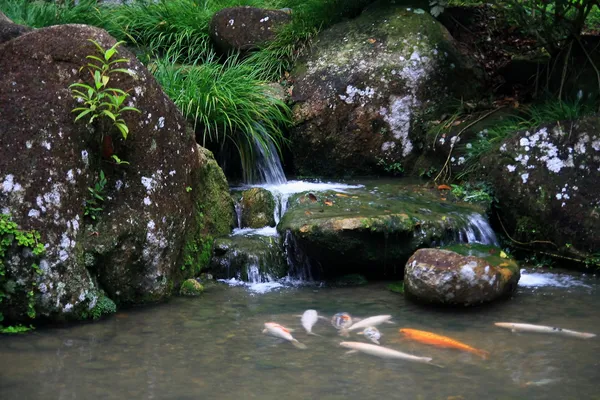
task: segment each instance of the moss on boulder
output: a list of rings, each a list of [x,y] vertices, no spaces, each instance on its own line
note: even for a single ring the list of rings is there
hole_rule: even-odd
[[[275,220],[274,215],[276,204],[272,193],[263,188],[255,187],[240,193],[239,200],[241,208],[241,228],[251,228],[255,229],[267,226],[274,227],[275,225]]]
[[[292,74],[295,127],[291,135],[294,152],[294,163],[300,175],[339,176],[372,174],[401,167],[408,170],[425,145],[425,133],[420,126],[420,119],[435,117],[450,99],[459,98],[466,99],[479,96],[483,83],[483,74],[468,57],[460,53],[448,31],[430,15],[417,9],[379,1],[372,5],[357,18],[343,22],[321,32],[307,54],[298,64]]]
[[[197,296],[201,295],[204,291],[203,285],[194,279],[186,279],[181,285],[179,293],[184,296]]]

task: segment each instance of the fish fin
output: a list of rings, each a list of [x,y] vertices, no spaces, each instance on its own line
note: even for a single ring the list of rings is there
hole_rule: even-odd
[[[389,321],[385,321],[385,323],[390,324],[397,324],[395,322],[391,321],[387,320]]]
[[[340,336],[345,337],[350,337],[349,331],[346,329],[341,329],[339,332]]]
[[[319,314],[318,318],[321,319],[328,321],[330,321],[330,319],[323,316],[320,316]]]
[[[512,333],[516,333],[518,331],[516,329],[512,328],[511,331]]]
[[[263,329],[262,332],[264,334],[268,333],[268,330],[267,329]]]
[[[358,353],[358,350],[350,350],[345,353],[347,355],[351,354]]]
[[[482,350],[478,350],[474,351],[474,353],[481,357],[485,360],[489,359],[490,353],[488,351]]]
[[[306,333],[309,335],[318,336],[318,337],[322,337],[322,335],[317,334],[311,331]]]
[[[372,339],[372,342],[378,345],[380,345],[380,342],[376,339]]]
[[[596,334],[588,333],[581,333],[581,338],[586,339],[592,338],[596,336]]]
[[[307,349],[307,346],[299,342],[299,341],[295,339],[290,342],[297,348],[300,349]]]
[[[445,367],[441,365],[435,363],[429,362],[427,363],[429,364],[439,368],[445,369]]]

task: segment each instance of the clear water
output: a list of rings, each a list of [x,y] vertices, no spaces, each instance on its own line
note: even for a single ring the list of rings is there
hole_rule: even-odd
[[[600,338],[585,340],[541,334],[515,334],[492,325],[497,321],[514,321],[552,325],[600,334],[600,295],[598,283],[592,276],[574,279],[586,286],[566,284],[563,275],[544,275],[545,285],[521,287],[513,299],[490,306],[464,310],[435,309],[418,306],[385,289],[385,284],[374,283],[361,288],[281,287],[259,295],[244,286],[234,287],[220,286],[209,291],[201,298],[177,298],[166,304],[121,312],[110,318],[95,323],[41,330],[19,337],[0,337],[0,399],[7,399],[405,399],[598,399]],[[444,369],[409,362],[385,360],[364,354],[347,354],[339,346],[340,338],[329,322],[321,321],[312,329],[323,337],[306,336],[296,315],[311,307],[329,317],[335,313],[345,311],[360,317],[392,313],[397,324],[381,326],[382,345],[418,355],[433,357]],[[488,360],[455,350],[436,348],[400,339],[397,330],[404,327],[422,329],[449,336],[492,353]],[[309,347],[299,351],[290,344],[262,334],[263,322],[275,321],[295,329],[294,336]],[[364,340],[354,334],[352,340]]]

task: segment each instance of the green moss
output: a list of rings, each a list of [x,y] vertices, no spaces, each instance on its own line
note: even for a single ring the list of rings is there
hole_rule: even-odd
[[[197,296],[203,293],[204,289],[204,287],[199,282],[194,279],[187,279],[187,280],[183,282],[180,288],[180,294],[184,296]]]
[[[387,289],[395,293],[404,294],[404,281],[397,281],[399,282],[394,282],[387,285]]]
[[[368,282],[364,276],[360,274],[348,274],[334,280],[334,286],[357,286],[366,285]]]
[[[445,246],[443,249],[452,251],[464,256],[474,256],[483,259],[491,265],[497,267],[508,268],[512,273],[519,273],[519,267],[515,260],[511,258],[501,249],[497,247],[479,244],[455,244],[457,245]]]
[[[114,313],[117,311],[117,307],[114,301],[109,298],[102,290],[97,295],[96,303],[93,308],[85,311],[81,312],[80,317],[82,320],[89,319],[98,319],[104,315],[109,315]]]

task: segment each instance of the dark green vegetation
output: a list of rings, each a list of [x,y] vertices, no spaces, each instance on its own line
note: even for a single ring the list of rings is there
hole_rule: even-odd
[[[3,302],[5,298],[10,300],[13,298],[26,298],[27,304],[27,316],[33,320],[36,316],[34,296],[36,288],[35,282],[29,287],[25,287],[13,280],[8,272],[6,263],[9,262],[5,258],[8,249],[14,246],[25,249],[29,249],[32,258],[31,267],[31,275],[42,274],[37,262],[37,258],[43,254],[45,250],[43,243],[40,242],[41,236],[36,230],[26,231],[20,230],[17,225],[12,221],[10,216],[5,214],[0,214],[0,302]],[[0,313],[0,333],[18,333],[26,331],[30,329],[21,325],[15,326],[3,327],[1,323],[4,319],[3,313]]]

